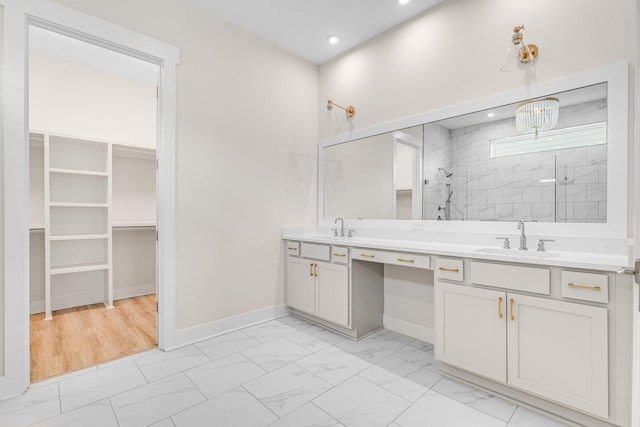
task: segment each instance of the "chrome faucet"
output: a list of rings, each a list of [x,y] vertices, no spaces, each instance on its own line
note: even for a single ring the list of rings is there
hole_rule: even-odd
[[[524,222],[521,220],[519,220],[517,225],[517,229],[521,230],[520,241],[520,245],[518,249],[521,250],[528,250],[527,248],[526,241],[525,226]]]
[[[345,235],[344,224],[344,220],[341,218],[339,217],[335,219],[334,224],[337,224],[339,220],[341,224],[340,229],[340,237],[344,237]]]

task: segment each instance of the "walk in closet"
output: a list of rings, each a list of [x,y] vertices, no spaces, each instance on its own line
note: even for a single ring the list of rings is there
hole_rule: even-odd
[[[31,280],[30,301],[32,314],[45,312],[45,318],[52,318],[55,310],[100,303],[111,309],[115,300],[156,293],[156,187],[156,155],[154,149],[122,145],[106,141],[71,137],[44,132],[31,132],[30,137],[30,220]]]

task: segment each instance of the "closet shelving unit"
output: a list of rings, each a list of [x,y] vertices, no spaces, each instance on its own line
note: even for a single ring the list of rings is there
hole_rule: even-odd
[[[102,282],[103,302],[107,308],[113,308],[112,220],[112,144],[107,142],[44,134],[44,232],[45,254],[45,317],[49,320],[52,316],[51,300],[52,288],[56,286],[56,279],[68,275],[96,272],[100,273],[87,278],[87,285],[96,280]]]

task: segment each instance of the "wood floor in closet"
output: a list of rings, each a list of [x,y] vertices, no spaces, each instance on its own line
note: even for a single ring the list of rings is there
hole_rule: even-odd
[[[35,382],[102,363],[157,347],[156,332],[156,294],[114,301],[114,309],[107,310],[103,304],[99,304],[54,311],[52,320],[44,320],[44,313],[31,315],[30,322],[31,364],[31,383]]]

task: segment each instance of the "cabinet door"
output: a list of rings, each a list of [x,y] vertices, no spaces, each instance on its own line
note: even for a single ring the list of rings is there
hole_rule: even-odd
[[[291,307],[310,314],[314,314],[314,286],[315,282],[314,271],[314,261],[290,257],[288,258],[287,281],[287,305]]]
[[[508,294],[509,305],[514,307],[509,310],[508,331],[508,380],[511,385],[573,407],[605,418],[608,417],[608,405],[607,310],[604,308],[520,295]]]
[[[436,311],[435,328],[435,357],[443,362],[501,382],[506,382],[506,293],[490,290],[437,282],[435,288],[435,307]]]
[[[315,292],[315,314],[324,319],[348,327],[349,323],[349,297],[348,274],[348,266],[317,262],[317,272]]]

